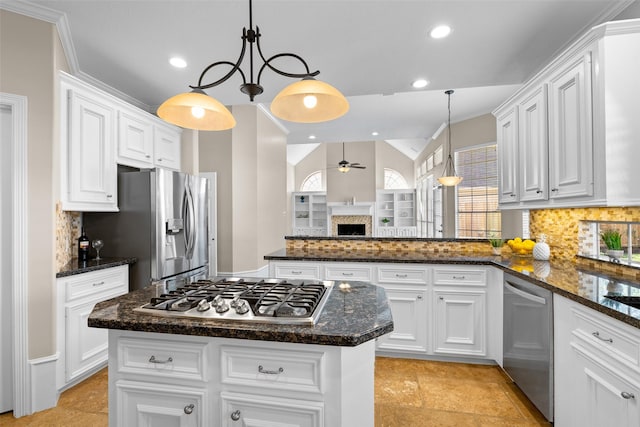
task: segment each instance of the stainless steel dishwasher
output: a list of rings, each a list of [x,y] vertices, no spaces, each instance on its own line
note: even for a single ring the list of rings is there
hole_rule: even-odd
[[[549,421],[553,420],[553,303],[551,291],[511,275],[504,274],[504,290],[503,305],[504,315],[503,368],[516,384]]]

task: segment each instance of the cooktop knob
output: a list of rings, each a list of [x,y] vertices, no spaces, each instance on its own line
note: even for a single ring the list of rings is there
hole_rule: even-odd
[[[215,307],[215,311],[218,313],[223,313],[229,310],[229,306],[227,302],[218,295],[219,296],[216,296],[212,302],[213,306]]]
[[[203,299],[197,304],[197,308],[196,308],[198,312],[203,312],[209,310],[211,307],[210,303],[205,299]]]
[[[249,306],[246,300],[240,300],[236,301],[234,306],[236,313],[240,314],[244,314],[248,312],[249,310]]]

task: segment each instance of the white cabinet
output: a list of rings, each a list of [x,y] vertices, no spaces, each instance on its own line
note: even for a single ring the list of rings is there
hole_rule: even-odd
[[[555,413],[555,425],[571,427],[576,426],[584,427],[610,425],[629,427],[640,425],[640,333],[637,329],[556,294],[554,294],[554,305]]]
[[[179,171],[181,167],[181,146],[180,142],[181,132],[176,129],[163,124],[158,124],[154,126],[154,162],[156,166]]]
[[[61,201],[63,210],[90,211],[117,211],[117,174],[115,158],[116,140],[116,112],[115,105],[101,97],[88,86],[76,84],[67,79],[62,79],[60,83],[61,115]]]
[[[118,155],[117,159],[118,163],[134,167],[143,168],[153,168],[153,158],[154,142],[153,125],[147,117],[132,110],[121,110],[118,114]]]
[[[269,277],[284,279],[320,279],[322,275],[321,272],[321,267],[320,263],[287,261],[287,262],[270,263],[269,268],[270,268]]]
[[[640,179],[640,172],[635,161],[640,155],[640,148],[633,138],[640,132],[640,123],[637,119],[637,100],[640,96],[640,89],[636,77],[640,71],[640,57],[627,54],[640,46],[640,20],[610,22],[593,28],[547,65],[515,94],[493,112],[496,117],[499,163],[499,201],[502,209],[543,208],[597,206],[625,206],[640,205],[640,187],[625,184]]]
[[[113,427],[128,426],[200,426],[327,427],[374,426],[373,379],[375,354],[373,340],[355,347],[326,346],[283,342],[275,342],[109,330],[109,425]],[[344,381],[346,371],[351,381]]]
[[[556,199],[574,197],[593,196],[593,166],[592,119],[591,74],[592,70],[591,51],[587,51],[558,71],[549,79],[549,175],[550,191],[549,198]]]
[[[394,326],[394,330],[390,333],[378,339],[377,349],[384,351],[419,353],[423,354],[427,352],[427,316],[428,310],[426,285],[422,288],[418,287],[404,288],[390,288],[385,286],[388,302],[393,316]]]
[[[322,192],[294,192],[292,195],[293,217],[293,228],[292,226],[293,235],[324,236],[328,235],[327,220],[327,208],[326,193]]]
[[[487,355],[488,318],[487,313],[487,269],[470,268],[463,266],[434,268],[434,294],[432,310],[433,320],[434,354],[477,356],[483,357]]]
[[[407,190],[378,190],[376,198],[376,235],[380,237],[414,237],[417,235],[416,218],[416,193],[414,188]]]
[[[58,389],[85,377],[105,364],[107,360],[108,339],[106,330],[87,327],[87,319],[96,303],[128,293],[128,266],[120,266],[107,269],[65,277],[57,278],[57,313],[58,329],[57,344],[61,355],[58,366]]]

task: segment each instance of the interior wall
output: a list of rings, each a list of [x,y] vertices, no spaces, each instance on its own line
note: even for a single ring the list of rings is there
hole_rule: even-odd
[[[389,168],[393,169],[400,173],[406,180],[409,188],[415,188],[415,170],[414,161],[385,141],[375,141],[376,171],[376,189],[384,189],[384,169]]]
[[[233,221],[232,198],[232,132],[228,131],[204,131],[198,132],[199,172],[217,172],[217,202],[216,206],[218,218],[217,236],[218,272],[233,272],[233,258],[232,254],[233,242],[233,236],[232,229]]]
[[[54,175],[54,131],[55,53],[57,38],[55,27],[51,24],[0,9],[0,49],[2,56],[0,63],[0,91],[28,97],[28,122],[27,126],[28,149],[27,154],[28,216],[27,220],[29,261],[28,266],[28,346],[30,359],[48,356],[55,353],[54,278],[55,229],[54,186],[57,179]]]
[[[344,157],[350,162],[359,163],[368,167],[365,169],[353,169],[346,173],[341,173],[335,168],[327,168],[327,202],[344,202],[349,201],[355,198],[357,202],[374,202],[376,195],[375,160],[375,144],[370,141],[364,141],[362,142],[350,142],[345,145],[345,152]],[[332,143],[327,145],[327,165],[337,165],[343,158],[343,147],[341,143]]]
[[[300,191],[300,188],[303,182],[310,174],[319,170],[324,172],[327,171],[327,143],[318,144],[318,147],[306,156],[295,165],[294,186],[293,191]],[[326,184],[327,184],[326,179],[327,173],[323,173],[323,188],[327,189]]]

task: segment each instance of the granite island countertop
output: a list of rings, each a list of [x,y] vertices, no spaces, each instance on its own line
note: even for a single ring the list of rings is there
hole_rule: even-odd
[[[131,257],[127,258],[117,257],[103,257],[99,260],[93,258],[85,263],[79,262],[78,258],[74,258],[62,267],[58,273],[56,273],[56,278],[64,277],[110,268],[129,264],[133,264],[137,262],[137,258]]]
[[[332,289],[316,325],[294,325],[255,323],[227,320],[167,317],[135,312],[134,309],[148,303],[151,297],[161,294],[164,289],[162,285],[157,284],[96,304],[88,319],[89,327],[161,333],[269,341],[340,346],[356,346],[393,331],[393,320],[384,289],[367,283],[351,282],[351,289],[344,291],[336,286]]]
[[[617,295],[628,295],[635,291],[640,295],[640,282],[621,278],[577,267],[574,261],[535,261],[532,257],[477,255],[447,251],[439,252],[404,251],[364,251],[332,249],[281,249],[265,256],[267,261],[352,262],[401,263],[481,265],[489,265],[500,268],[505,272],[522,278],[528,281],[640,329],[640,310],[607,298],[606,294]]]

